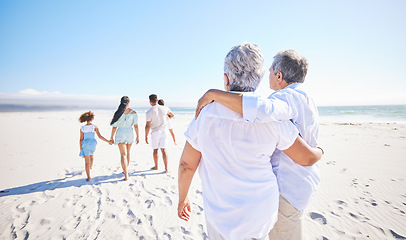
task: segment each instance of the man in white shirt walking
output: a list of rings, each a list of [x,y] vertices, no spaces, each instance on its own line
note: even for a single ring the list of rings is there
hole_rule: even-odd
[[[210,90],[200,99],[196,112],[196,117],[203,106],[214,100],[222,104],[228,108],[242,115],[245,120],[251,122],[273,122],[290,120],[298,129],[301,137],[312,147],[317,146],[318,130],[318,113],[316,105],[303,89],[301,85],[305,80],[308,65],[306,59],[294,50],[281,51],[275,56],[271,67],[269,76],[270,86],[275,92],[266,99],[256,96],[251,96],[220,91],[221,90]],[[311,166],[302,166],[296,163],[284,153],[278,150],[272,155],[271,159],[273,170],[277,178],[280,192],[280,203],[279,207],[278,220],[269,235],[270,239],[298,240],[303,238],[302,229],[302,215],[316,191],[320,182],[319,171],[317,163]]]
[[[148,135],[151,130],[151,145],[153,149],[153,157],[155,165],[152,169],[154,170],[158,170],[158,149],[161,149],[163,161],[165,166],[165,171],[169,173],[168,164],[168,157],[166,152],[167,136],[166,130],[167,126],[167,116],[173,116],[173,113],[168,110],[168,108],[162,106],[157,104],[158,100],[157,95],[151,94],[149,97],[150,104],[152,107],[147,111],[146,115],[145,138],[146,143],[149,144],[148,139]]]
[[[311,148],[299,137],[297,129],[291,121],[269,122],[246,122],[242,116],[230,110],[215,101],[207,106],[196,120],[192,120],[185,134],[187,141],[182,154],[179,167],[179,193],[178,216],[185,221],[189,220],[191,207],[187,194],[194,174],[198,166],[201,180],[208,235],[211,240],[233,239],[265,239],[277,220],[279,200],[279,193],[275,175],[272,170],[272,166],[269,160],[275,149],[280,149],[302,165],[311,165],[321,158],[321,150],[317,148]],[[227,91],[243,92],[248,95],[253,96],[252,92],[256,89],[264,73],[263,68],[263,57],[257,45],[245,43],[231,49],[225,58],[224,71],[224,84]]]

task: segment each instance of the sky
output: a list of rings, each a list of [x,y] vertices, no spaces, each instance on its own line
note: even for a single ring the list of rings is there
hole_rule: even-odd
[[[221,1],[217,0],[195,1],[151,1],[121,0],[115,1],[91,0],[81,1],[23,0],[19,1],[3,0],[0,4],[0,104],[27,104],[96,105],[117,106],[122,95],[128,95],[134,108],[148,106],[148,96],[153,93],[164,99],[168,106],[195,106],[202,94],[211,88],[223,89],[223,72],[224,57],[233,46],[246,42],[258,44],[264,56],[266,70],[270,67],[273,57],[279,50],[295,49],[308,59],[309,69],[304,86],[319,106],[332,105],[361,105],[406,104],[406,58],[406,1],[400,0],[376,1],[372,0],[310,1]],[[269,88],[269,72],[266,72],[258,90],[259,94],[266,96],[273,92]]]

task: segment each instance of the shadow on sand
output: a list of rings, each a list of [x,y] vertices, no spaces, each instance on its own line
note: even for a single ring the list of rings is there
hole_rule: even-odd
[[[48,190],[52,190],[73,187],[79,187],[87,185],[99,185],[107,183],[115,183],[123,181],[124,173],[115,173],[111,175],[97,176],[93,177],[88,183],[85,178],[72,180],[70,179],[78,175],[82,175],[82,171],[77,171],[79,172],[67,173],[67,177],[63,178],[36,183],[23,186],[6,189],[0,191],[0,198],[7,196],[28,194],[38,192],[42,192]],[[164,172],[157,172],[153,170],[145,170],[143,171],[136,171],[128,174],[131,177],[152,175],[161,175],[166,173]]]

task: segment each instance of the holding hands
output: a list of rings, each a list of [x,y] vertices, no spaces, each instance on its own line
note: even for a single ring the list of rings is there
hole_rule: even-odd
[[[114,144],[114,140],[112,139],[111,138],[108,142],[110,146],[111,145]]]

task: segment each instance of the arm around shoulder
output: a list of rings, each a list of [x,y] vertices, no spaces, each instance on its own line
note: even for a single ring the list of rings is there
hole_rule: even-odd
[[[320,147],[314,147],[316,148],[311,147],[299,136],[298,136],[292,146],[291,146],[287,149],[282,151],[286,154],[286,155],[298,164],[302,166],[311,166],[313,165],[320,160],[324,152],[323,151]]]

